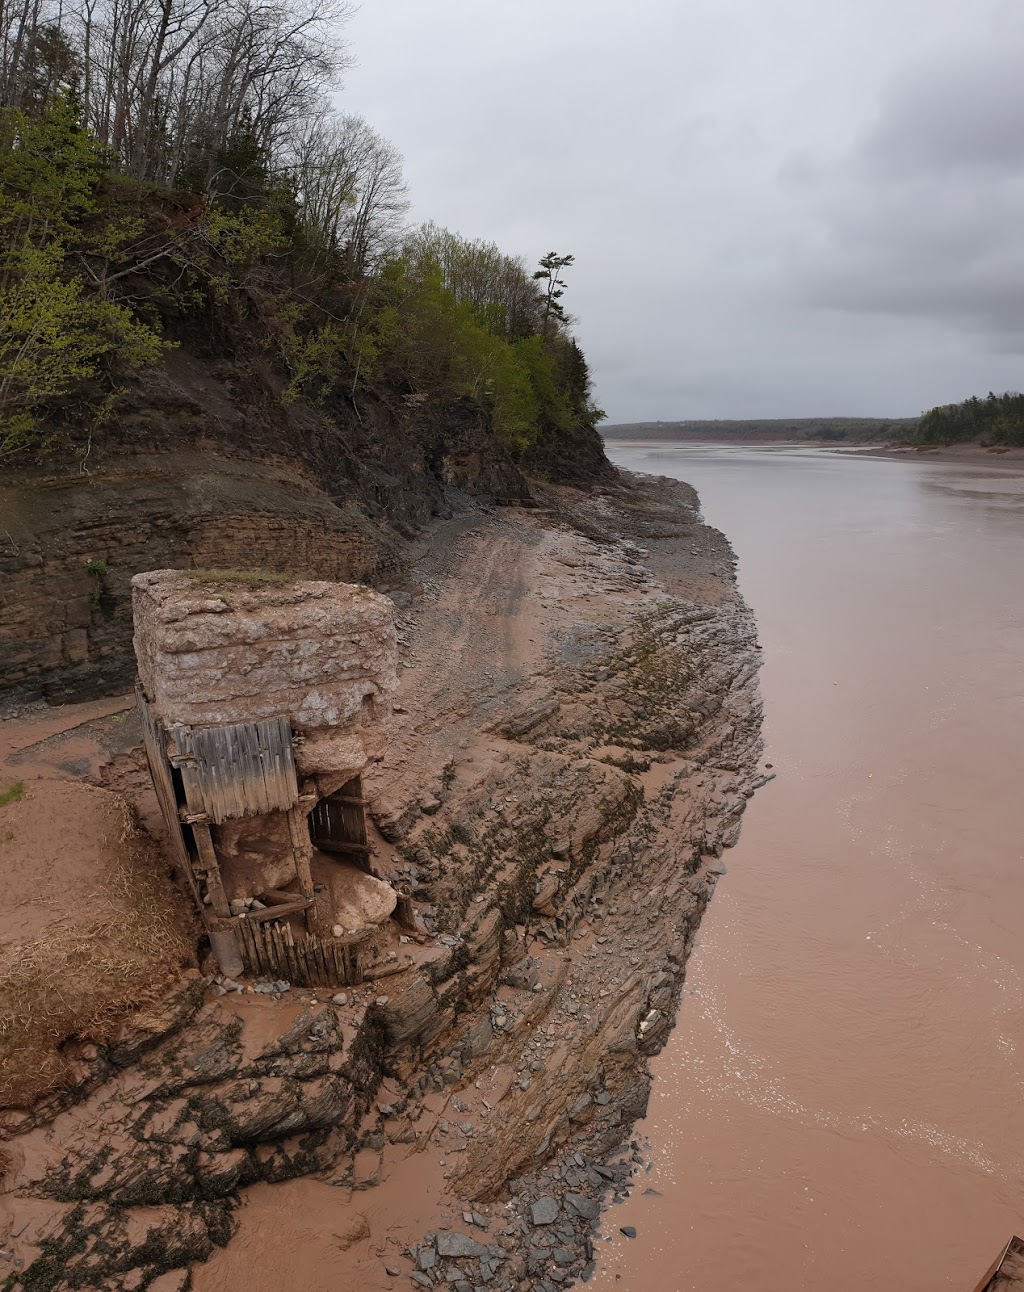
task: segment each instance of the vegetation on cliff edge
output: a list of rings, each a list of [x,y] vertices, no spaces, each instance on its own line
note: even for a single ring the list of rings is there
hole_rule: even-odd
[[[194,326],[229,329],[267,354],[281,377],[281,398],[325,407],[343,402],[358,419],[361,403],[390,398],[409,408],[474,403],[500,446],[516,458],[540,440],[590,434],[601,414],[591,399],[589,371],[561,301],[572,256],[549,253],[532,274],[520,258],[430,224],[411,230],[400,156],[362,117],[335,112],[327,98],[348,60],[339,32],[346,8],[332,0],[115,0],[68,8],[52,0],[14,0],[0,36],[0,460],[42,455],[116,425],[119,394]]]

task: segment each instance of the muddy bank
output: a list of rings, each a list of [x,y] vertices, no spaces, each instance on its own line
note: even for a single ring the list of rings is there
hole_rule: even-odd
[[[470,507],[433,527],[403,585],[391,589],[401,614],[402,675],[389,751],[366,779],[378,875],[411,885],[421,931],[396,933],[365,985],[331,996],[292,989],[268,995],[193,970],[162,1003],[128,1015],[115,1039],[72,1042],[71,1078],[40,1107],[6,1114],[0,1244],[9,1291],[73,1287],[230,1289],[331,1288],[348,1278],[363,1287],[556,1288],[589,1273],[591,1228],[608,1193],[627,1190],[635,1163],[629,1127],[647,1108],[648,1060],[670,1032],[695,931],[760,773],[758,653],[751,616],[736,592],[728,543],[698,521],[694,491],[673,482],[623,477],[594,494],[548,488],[531,511]],[[16,753],[29,796],[70,775],[50,734],[38,746],[23,738]],[[106,758],[95,775],[148,810],[131,747]]]
[[[985,446],[977,442],[949,445],[875,446],[853,450],[860,455],[907,461],[952,463],[967,466],[1003,467],[1019,470],[1024,461],[1024,448],[1013,446]]]

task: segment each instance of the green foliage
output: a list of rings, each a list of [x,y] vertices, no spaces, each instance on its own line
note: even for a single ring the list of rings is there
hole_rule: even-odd
[[[0,793],[0,807],[19,801],[23,798],[25,789],[24,782],[18,781]]]
[[[78,128],[74,111],[66,99],[54,99],[43,117],[33,121],[13,109],[0,112],[0,457],[42,445],[41,410],[70,394],[81,393],[86,404],[100,402],[120,374],[157,361],[164,347],[158,334],[126,307],[88,288],[82,261],[92,246],[109,247],[113,232],[108,226],[93,240],[87,222],[97,212],[97,194],[107,158],[95,140]]]
[[[986,398],[972,397],[958,404],[943,405],[931,409],[922,416],[915,439],[917,443],[948,445],[957,442],[980,440],[993,445],[1024,446],[1024,394],[1009,392],[1000,395],[990,392]]]
[[[36,119],[10,109],[0,118],[0,229],[6,248],[0,256],[0,455],[55,446],[61,414],[95,429],[110,415],[124,376],[159,360],[164,348],[156,320],[206,307],[214,318],[257,321],[265,346],[289,373],[284,400],[345,401],[401,390],[412,407],[475,403],[502,448],[518,457],[539,441],[590,429],[601,414],[592,403],[586,362],[567,330],[562,273],[574,257],[549,254],[535,275],[494,245],[428,225],[409,238],[403,253],[356,272],[347,249],[311,228],[296,185],[273,168],[272,158],[244,128],[230,147],[196,159],[214,190],[190,199],[177,192],[148,193],[113,170],[114,160],[78,122],[76,110],[67,97],[54,97]]]
[[[593,423],[598,411],[589,404],[589,377],[580,349],[560,332],[544,336],[541,304],[522,265],[485,244],[469,242],[431,226],[384,268],[356,338],[347,343],[350,365],[355,354],[365,382],[385,379],[433,402],[475,401],[489,418],[497,441],[514,456],[526,450],[546,428],[562,432]],[[524,320],[532,316],[532,331],[524,328]]]

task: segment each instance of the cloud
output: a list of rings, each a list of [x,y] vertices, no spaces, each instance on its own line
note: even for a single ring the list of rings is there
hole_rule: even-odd
[[[807,240],[797,256],[796,277],[804,298],[811,304],[849,311],[920,317],[990,338],[995,350],[1024,346],[1024,43],[957,50],[905,69],[883,94],[878,115],[850,155],[821,172],[805,174],[791,167],[785,178],[796,192],[802,188],[812,210]]]
[[[567,300],[595,374],[598,400],[614,420],[719,416],[900,415],[981,391],[1019,385],[1024,262],[1024,14],[1017,0],[686,0],[517,0],[367,0],[351,28],[358,65],[340,101],[394,141],[406,157],[415,215],[493,241],[531,261],[553,248],[576,253]]]

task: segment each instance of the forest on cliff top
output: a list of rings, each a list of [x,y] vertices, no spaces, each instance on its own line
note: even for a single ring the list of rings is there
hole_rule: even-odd
[[[589,371],[562,300],[572,255],[550,252],[534,270],[494,245],[429,224],[410,229],[401,156],[365,119],[336,111],[332,96],[350,59],[343,37],[346,7],[336,0],[36,0],[12,0],[0,32],[0,462],[65,459],[89,452],[94,438],[117,433],[119,401],[171,348],[215,335],[262,357],[276,373],[276,398],[338,408],[361,421],[360,404],[389,399],[407,408],[475,408],[500,451],[522,462],[543,442],[583,443],[593,461],[602,461]]]

